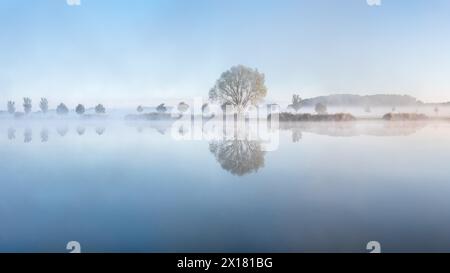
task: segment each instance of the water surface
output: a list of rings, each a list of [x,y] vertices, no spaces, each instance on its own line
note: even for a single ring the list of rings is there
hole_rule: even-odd
[[[175,140],[171,135],[169,125],[155,123],[97,122],[0,122],[0,252],[67,252],[65,245],[71,240],[79,241],[84,252],[346,252],[366,252],[366,243],[375,240],[381,242],[383,251],[450,251],[450,123],[392,123],[380,121],[369,122],[281,124],[277,149],[265,149],[265,144],[256,140],[234,139],[208,141],[204,140]]]

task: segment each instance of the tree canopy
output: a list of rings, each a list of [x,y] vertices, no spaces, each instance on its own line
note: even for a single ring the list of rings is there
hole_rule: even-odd
[[[39,106],[41,110],[44,114],[48,112],[49,107],[48,100],[45,98],[41,98],[41,100]]]
[[[167,109],[164,103],[163,103],[159,105],[156,109],[159,113],[164,113],[168,110]]]
[[[57,114],[62,115],[64,115],[68,113],[69,111],[68,107],[63,103],[60,103],[57,108],[56,110]]]
[[[299,109],[300,111],[301,105],[302,100],[299,95],[294,94],[292,98],[292,104],[289,105],[289,107],[293,109],[294,109],[297,113]]]
[[[15,104],[16,103],[12,101],[8,101],[7,105],[8,113],[10,114],[14,114],[16,110]]]
[[[106,109],[105,108],[102,104],[98,104],[95,108],[95,112],[98,114],[102,114],[106,113]]]
[[[255,105],[262,101],[267,93],[267,89],[265,85],[265,74],[259,73],[257,69],[253,69],[242,65],[237,66],[234,66],[227,71],[223,73],[209,93],[209,97],[211,101],[218,102],[222,105],[227,104],[231,105],[240,112],[250,105]]]
[[[80,104],[78,104],[75,110],[77,114],[82,115],[85,113],[85,109],[84,105]]]
[[[24,103],[23,101],[24,112],[27,114],[29,114],[31,112],[32,108],[32,100],[29,98],[27,97],[23,99]]]

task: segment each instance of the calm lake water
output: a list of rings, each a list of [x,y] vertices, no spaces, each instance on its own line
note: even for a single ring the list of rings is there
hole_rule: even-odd
[[[281,125],[276,145],[266,150],[264,144],[253,140],[178,140],[173,138],[166,125],[157,123],[97,122],[0,122],[0,252],[67,252],[66,243],[73,240],[81,243],[83,252],[354,252],[367,252],[366,245],[369,241],[380,241],[383,251],[450,251],[450,123],[391,123],[383,121]]]

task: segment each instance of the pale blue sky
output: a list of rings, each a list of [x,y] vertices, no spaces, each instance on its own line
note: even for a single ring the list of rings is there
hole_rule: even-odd
[[[242,64],[256,68],[265,73],[269,91],[267,100],[289,100],[292,93],[300,93],[303,98],[334,93],[374,94],[379,93],[411,94],[425,101],[450,100],[450,0],[383,0],[380,7],[372,7],[362,0],[81,0],[81,6],[68,6],[65,0],[0,0],[0,97],[2,101],[30,96],[35,100],[45,95],[52,102],[66,101],[70,104],[105,102],[112,105],[133,104],[139,101],[148,102],[164,99],[181,99],[206,95],[221,72],[236,64]]]

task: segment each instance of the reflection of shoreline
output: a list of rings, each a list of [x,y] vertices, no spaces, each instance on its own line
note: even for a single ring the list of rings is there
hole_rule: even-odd
[[[124,123],[128,126],[136,128],[137,133],[141,133],[146,129],[152,129],[163,135],[164,135],[169,131],[172,126],[174,122],[175,121],[167,121],[157,120],[153,121],[133,120],[129,120]]]
[[[254,137],[262,127],[254,126],[219,128],[201,126],[201,130],[211,130],[212,134],[218,133],[219,138],[208,139],[209,151],[222,169],[235,176],[240,177],[256,173],[265,167],[265,157],[268,152],[277,150],[279,142],[274,147],[270,142],[262,140],[260,136]],[[333,137],[344,137],[373,136],[381,137],[396,136],[409,136],[426,127],[429,122],[418,121],[414,122],[398,122],[369,121],[365,122],[280,122],[276,128],[271,129],[276,136],[283,130],[292,133],[292,143],[301,141],[303,132]],[[6,127],[4,131],[11,143],[45,143],[65,138],[68,146],[73,141],[82,137],[103,137],[107,133],[106,124],[102,125],[97,124],[86,127],[78,122],[74,124],[57,124],[51,127],[46,124],[39,124],[33,128],[25,126],[19,127]],[[119,141],[119,137],[134,140],[132,135],[140,133],[148,127],[162,134],[166,134],[165,138],[170,138],[169,132],[172,127],[187,134],[193,128],[175,127],[184,125],[158,121],[156,122],[135,122],[122,124],[121,128],[109,128],[113,141]],[[223,137],[222,129],[230,130],[231,136]],[[158,137],[154,131],[150,137]],[[121,135],[124,128],[127,135]],[[138,140],[132,145],[140,145]],[[148,137],[138,139],[148,140]]]
[[[427,126],[428,122],[424,121],[406,122],[397,122],[374,121],[370,122],[295,122],[279,122],[280,130],[290,130],[294,133],[292,134],[311,133],[319,135],[324,135],[336,137],[370,136],[386,137],[387,136],[406,136],[411,135],[424,128]]]
[[[47,126],[40,129],[33,129],[30,127],[26,127],[22,128],[22,134],[18,133],[17,129],[13,127],[9,127],[7,130],[7,140],[12,141],[17,140],[17,137],[23,136],[23,143],[31,143],[33,140],[33,131],[37,131],[39,135],[39,141],[42,143],[47,143],[50,139],[50,131]],[[59,137],[64,138],[69,134],[70,130],[68,126],[57,126],[53,129]],[[105,135],[106,127],[100,126],[94,127],[93,132],[99,136]],[[86,131],[86,127],[82,126],[78,126],[75,131],[78,136],[83,136]]]
[[[193,125],[189,124],[169,122],[165,121],[133,121],[122,123],[126,126],[134,129],[135,133],[141,133],[148,129],[150,129],[163,135],[170,135],[175,133],[184,140],[198,140],[217,141],[235,139],[268,142],[280,131],[292,131],[292,137],[294,142],[299,141],[302,137],[302,133],[309,133],[337,137],[370,136],[386,137],[389,136],[408,136],[413,134],[424,128],[430,124],[447,124],[447,122],[417,121],[389,121],[365,120],[364,122],[360,121],[342,122],[279,122],[272,127],[270,123],[252,122],[245,122],[244,126],[236,126],[233,124],[217,124],[209,122],[202,122],[197,128]],[[4,131],[8,140],[22,139],[25,143],[29,143],[35,138],[39,138],[42,143],[50,141],[52,137],[63,137],[74,134],[78,136],[83,136],[88,132],[94,133],[99,136],[103,136],[106,132],[106,124],[90,123],[83,124],[77,123],[72,124],[60,123],[53,124],[45,123],[37,123],[37,126],[28,126],[28,124],[5,124]],[[195,135],[197,129],[199,130],[201,136]]]

